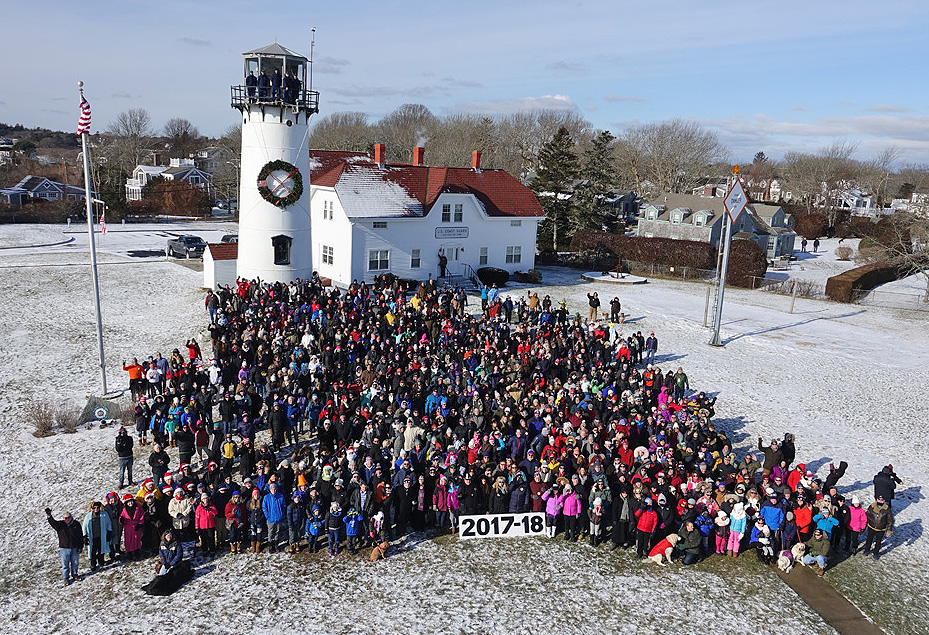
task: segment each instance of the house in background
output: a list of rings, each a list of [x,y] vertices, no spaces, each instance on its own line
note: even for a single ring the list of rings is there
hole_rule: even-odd
[[[233,152],[224,146],[209,146],[198,151],[191,156],[197,169],[213,174],[223,165],[227,162],[237,162],[237,157]]]
[[[724,199],[716,197],[705,197],[682,194],[664,194],[655,201],[641,207],[638,225],[638,235],[645,237],[659,237],[680,240],[694,240],[708,242],[718,247],[723,236],[725,208]],[[795,220],[778,205],[765,203],[752,203],[746,207],[732,229],[734,235],[754,241],[764,249],[769,259],[790,256],[793,252],[796,235],[793,229]]]
[[[0,188],[0,203],[15,206],[21,206],[28,201],[29,195],[27,190],[16,187],[11,188]]]
[[[126,180],[126,198],[129,202],[142,200],[144,187],[157,177],[162,177],[168,180],[183,181],[203,189],[212,200],[214,196],[212,181],[212,174],[196,167],[194,159],[171,158],[169,166],[145,165],[139,165],[134,169],[131,177]]]
[[[83,186],[67,185],[44,177],[29,175],[22,179],[13,189],[24,190],[30,198],[52,201],[59,200],[70,200],[81,201],[85,200],[85,191]],[[95,192],[91,191],[92,196],[95,196]]]
[[[313,269],[343,286],[354,280],[371,282],[376,275],[390,272],[407,279],[422,280],[439,277],[439,254],[447,258],[447,275],[468,277],[482,266],[493,266],[512,272],[534,268],[538,224],[545,215],[534,193],[504,170],[480,168],[480,151],[472,153],[472,168],[426,166],[423,147],[414,148],[412,164],[386,164],[384,144],[376,144],[373,158],[366,153],[310,150],[310,180]]]
[[[722,221],[725,208],[723,198],[668,193],[662,195],[652,202],[642,205],[639,210],[638,229],[638,236],[670,238],[677,240],[689,240],[709,242],[717,247],[722,237],[723,225]]]

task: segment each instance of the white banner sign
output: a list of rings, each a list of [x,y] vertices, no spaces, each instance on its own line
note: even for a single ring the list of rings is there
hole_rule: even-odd
[[[437,227],[435,230],[435,237],[438,239],[465,239],[469,237],[469,227]]]
[[[460,516],[459,521],[459,535],[461,539],[483,538],[518,537],[541,535],[545,533],[544,522],[545,514],[541,512],[533,513],[481,515]]]

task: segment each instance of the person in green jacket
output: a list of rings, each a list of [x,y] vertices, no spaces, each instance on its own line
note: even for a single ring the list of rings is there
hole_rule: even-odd
[[[679,550],[684,553],[683,565],[690,565],[696,563],[700,557],[700,549],[702,541],[702,537],[700,532],[695,526],[694,521],[687,521],[682,529],[678,532],[680,539],[676,547]]]
[[[812,538],[806,541],[806,553],[803,557],[802,563],[809,566],[818,565],[818,575],[823,576],[826,567],[831,546],[829,539],[822,529],[818,528],[814,530]]]

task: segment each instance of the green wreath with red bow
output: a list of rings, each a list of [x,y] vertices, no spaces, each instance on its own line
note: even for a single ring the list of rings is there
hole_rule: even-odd
[[[303,182],[302,175],[296,166],[283,160],[273,160],[264,165],[258,176],[258,189],[261,196],[267,201],[279,207],[287,207],[300,199],[303,193]],[[268,186],[268,179],[275,171],[282,171],[287,173],[287,178],[293,179],[293,188],[287,196],[277,197]]]

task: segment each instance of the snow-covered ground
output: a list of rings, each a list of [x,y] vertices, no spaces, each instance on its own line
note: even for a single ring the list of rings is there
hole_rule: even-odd
[[[375,565],[361,559],[275,555],[224,557],[204,566],[197,578],[169,599],[145,597],[138,587],[150,578],[151,562],[110,568],[66,589],[61,586],[56,544],[41,509],[80,511],[117,484],[113,427],[36,439],[22,417],[25,404],[41,399],[81,406],[87,395],[99,391],[93,311],[85,250],[63,247],[0,250],[0,265],[10,300],[0,306],[0,470],[8,476],[8,493],[0,498],[0,594],[4,599],[3,630],[23,632],[268,632],[422,632],[426,627],[437,632],[649,632],[686,631],[805,633],[834,632],[769,571],[742,560],[732,563],[715,559],[686,570],[651,568],[622,555],[540,539],[500,541],[414,540],[403,543],[395,556]],[[824,476],[831,461],[847,460],[851,464],[839,490],[872,501],[871,478],[890,462],[904,481],[894,505],[898,524],[881,561],[853,559],[838,563],[825,577],[890,633],[923,633],[929,630],[929,543],[922,537],[922,518],[929,508],[921,489],[929,477],[929,441],[926,436],[929,345],[927,314],[799,299],[791,315],[789,297],[734,289],[727,290],[722,332],[725,348],[708,347],[709,331],[702,327],[706,286],[665,280],[629,287],[582,282],[578,271],[545,267],[543,285],[514,285],[504,293],[521,294],[530,288],[567,301],[572,311],[586,315],[586,293],[596,289],[603,298],[621,297],[629,330],[655,331],[660,340],[660,365],[685,368],[693,387],[719,394],[717,422],[735,439],[737,453],[791,430],[797,437],[798,457]],[[128,252],[163,247],[162,231],[199,234],[230,232],[213,225],[150,227],[131,236],[110,232],[102,249],[101,283],[109,380],[112,386],[126,386],[120,364],[126,357],[173,349],[205,329],[199,273],[157,257],[133,258]],[[28,244],[28,231],[0,226],[0,245]],[[145,458],[137,451],[137,473],[144,473]]]

